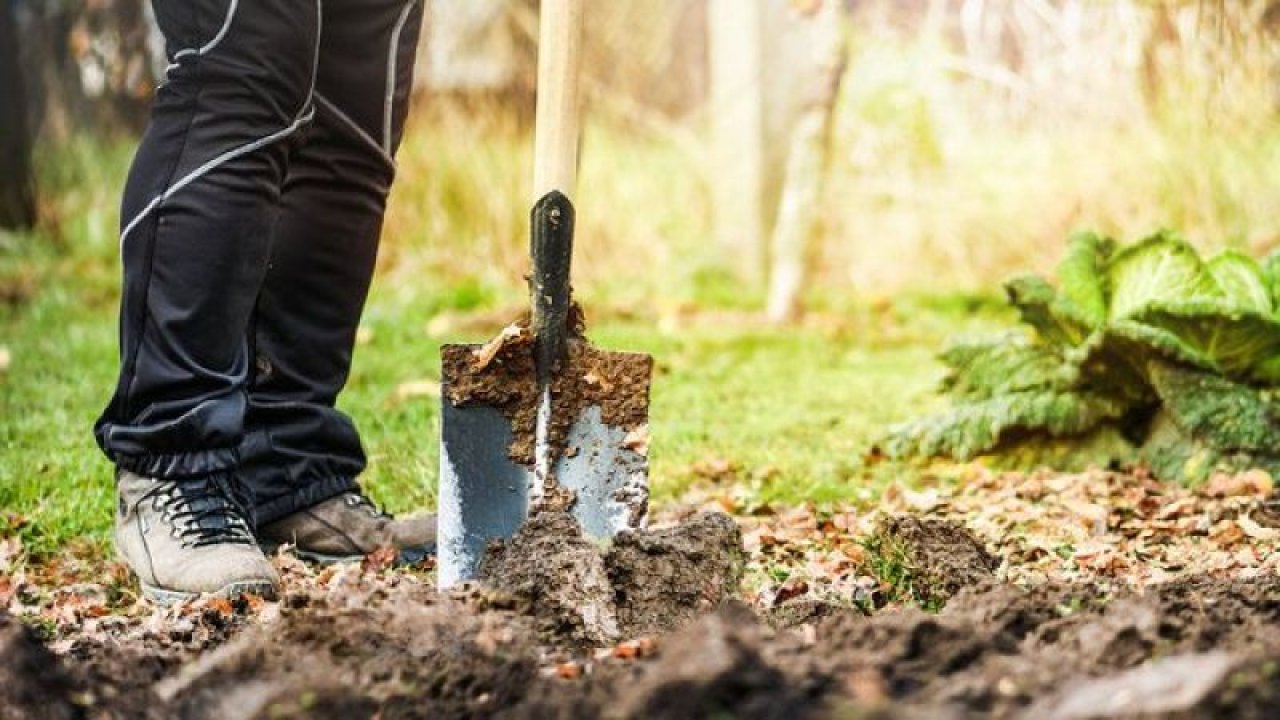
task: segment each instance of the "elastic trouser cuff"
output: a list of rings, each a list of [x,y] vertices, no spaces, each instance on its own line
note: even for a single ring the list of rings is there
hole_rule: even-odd
[[[186,453],[133,455],[114,453],[108,453],[118,468],[151,478],[178,479],[203,476],[235,469],[239,463],[239,454],[238,447],[210,449]]]
[[[318,479],[281,496],[263,502],[260,497],[254,508],[254,523],[259,527],[310,507],[343,493],[358,490],[358,484],[353,478],[341,476],[332,476]]]

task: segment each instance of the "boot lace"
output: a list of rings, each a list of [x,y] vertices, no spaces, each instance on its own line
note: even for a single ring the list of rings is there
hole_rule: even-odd
[[[344,495],[344,501],[347,506],[353,508],[362,508],[374,518],[383,519],[392,519],[391,515],[369,498],[362,493],[358,492],[349,492]]]
[[[185,547],[200,547],[218,544],[253,544],[254,537],[249,525],[248,498],[227,476],[215,474],[210,476],[167,483],[154,497],[153,508],[161,513],[161,518],[170,525],[170,534]]]

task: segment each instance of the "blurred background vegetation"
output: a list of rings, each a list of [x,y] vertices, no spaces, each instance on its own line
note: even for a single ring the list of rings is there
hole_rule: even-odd
[[[583,144],[575,286],[606,344],[655,351],[664,374],[655,389],[655,471],[668,493],[723,470],[755,485],[762,497],[831,497],[850,494],[883,425],[908,413],[938,376],[929,355],[943,336],[998,312],[997,282],[1015,271],[1050,269],[1071,230],[1087,227],[1131,239],[1163,226],[1178,228],[1204,249],[1232,245],[1260,255],[1280,244],[1280,0],[610,0],[588,3]],[[165,59],[144,0],[0,0],[0,226],[0,358],[0,506],[69,523],[59,537],[106,526],[105,462],[93,451],[88,427],[111,386],[119,190]],[[355,374],[343,403],[361,422],[375,459],[370,480],[396,508],[432,502],[434,403],[413,399],[430,393],[439,341],[479,338],[498,329],[524,303],[537,0],[429,0],[412,111]]]
[[[986,288],[1011,270],[1050,264],[1068,232],[1085,225],[1128,238],[1168,224],[1206,245],[1232,244],[1260,253],[1280,242],[1280,122],[1280,3],[1270,0],[752,0],[622,0],[593,3],[588,18],[580,292],[657,316],[711,303],[760,308],[767,291],[781,198],[798,125],[836,74],[838,92],[829,103],[817,221],[804,247],[805,288],[819,307],[826,296],[883,295],[911,288]],[[433,1],[427,15],[412,126],[402,157],[381,267],[391,278],[444,278],[505,296],[519,295],[528,191],[536,0]],[[149,26],[146,0],[8,0],[37,158],[60,163],[69,145],[85,140],[129,144],[142,125],[163,52]],[[57,173],[38,178],[38,221],[55,231],[70,220],[59,214]],[[115,233],[109,222],[99,243]]]

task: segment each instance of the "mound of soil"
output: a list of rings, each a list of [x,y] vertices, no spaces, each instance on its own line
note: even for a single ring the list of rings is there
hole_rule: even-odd
[[[1280,613],[1280,584],[1275,577],[1241,581],[1194,579],[1151,588],[1146,595],[1103,596],[1086,587],[1043,587],[1027,592],[1007,586],[989,586],[962,593],[938,615],[911,610],[868,617],[849,613],[819,625],[814,652],[816,672],[833,677],[860,677],[855,692],[879,701],[1008,717],[1059,717],[1048,710],[1065,706],[1063,717],[1166,717],[1135,695],[1131,705],[1113,711],[1097,705],[1085,716],[1077,710],[1097,688],[1091,681],[1144,667],[1172,654],[1217,651],[1229,654],[1234,667],[1259,667],[1260,658],[1280,659],[1280,629],[1273,625]],[[1224,717],[1216,712],[1225,702],[1240,708],[1263,704],[1277,691],[1277,677],[1230,673],[1184,698],[1180,717]]]
[[[962,589],[991,581],[1001,561],[988,552],[985,546],[962,526],[946,520],[906,515],[900,515],[886,519],[873,540],[880,548],[881,554],[896,555],[917,600],[928,606],[940,606]]]
[[[745,557],[741,532],[731,518],[721,513],[705,513],[670,528],[621,533],[614,541],[605,560],[620,624],[626,638],[671,631],[716,608],[727,600],[736,596],[743,577]]]
[[[701,618],[664,644],[662,661],[647,664],[633,681],[621,687],[615,712],[623,718],[669,718],[716,717],[788,719],[803,715],[818,700],[805,683],[791,681],[776,662],[766,656],[776,637],[760,624],[754,613],[744,605],[734,603],[723,606],[716,612]]]
[[[513,598],[518,610],[536,619],[539,633],[549,643],[559,642],[590,647],[609,645],[619,639],[620,633],[612,586],[600,550],[585,537],[575,519],[567,512],[546,511],[534,514],[508,543],[495,543],[482,562],[479,573],[483,581],[495,590]]]
[[[68,720],[85,717],[83,707],[73,701],[80,689],[66,672],[57,658],[42,645],[32,630],[15,621],[6,614],[0,613],[0,707],[0,717],[15,720],[39,719]]]
[[[735,597],[742,579],[745,557],[740,530],[728,515],[704,513],[674,527],[621,533],[606,552],[584,537],[574,518],[566,512],[546,511],[534,514],[510,543],[495,544],[482,563],[481,578],[495,591],[513,597],[517,609],[535,618],[540,635],[547,643],[594,647],[608,645],[620,639],[671,631]]]

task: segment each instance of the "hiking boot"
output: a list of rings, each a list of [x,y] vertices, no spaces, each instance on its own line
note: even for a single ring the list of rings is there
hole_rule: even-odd
[[[115,532],[117,553],[139,578],[144,594],[159,604],[170,604],[208,594],[229,598],[245,592],[273,597],[280,579],[256,543],[248,522],[244,501],[237,497],[228,479],[222,475],[180,480],[155,479],[122,470],[117,477],[117,514]]]
[[[379,548],[391,547],[398,551],[398,563],[413,564],[436,551],[436,516],[422,515],[398,519],[380,509],[360,492],[347,492],[262,526],[258,531],[259,541],[269,549],[284,544],[293,544],[298,557],[323,564],[357,560]]]

